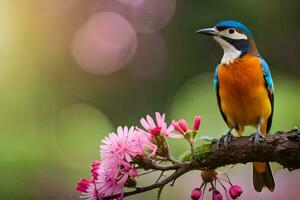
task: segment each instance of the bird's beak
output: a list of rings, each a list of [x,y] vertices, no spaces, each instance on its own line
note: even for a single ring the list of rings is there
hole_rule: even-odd
[[[212,36],[217,35],[218,32],[217,31],[215,28],[206,28],[198,30],[195,32],[198,34],[211,35]]]

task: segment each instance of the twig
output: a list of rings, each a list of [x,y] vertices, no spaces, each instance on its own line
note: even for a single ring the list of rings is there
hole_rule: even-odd
[[[156,171],[158,171],[154,169],[154,170],[147,171],[143,173],[137,175],[140,176],[147,175],[148,174]]]
[[[158,191],[157,198],[157,200],[160,200],[161,195],[164,188],[164,186],[161,186]]]
[[[173,174],[161,181],[157,183],[153,184],[149,186],[138,188],[135,190],[129,192],[125,192],[124,195],[124,197],[129,196],[140,193],[155,189],[159,188],[167,184],[177,178],[189,171],[192,169],[187,166],[183,168],[181,168],[173,173]],[[108,197],[104,197],[103,200],[108,200],[113,199],[119,196],[119,194],[115,195],[109,196]]]
[[[156,181],[155,183],[159,182],[159,181],[163,175],[165,171],[161,171],[160,175]]]

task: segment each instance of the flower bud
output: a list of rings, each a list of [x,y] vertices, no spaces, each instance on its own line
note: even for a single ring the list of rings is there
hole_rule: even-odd
[[[172,122],[173,127],[174,125],[175,130],[183,134],[185,134],[184,130],[180,127],[179,123],[174,120]]]
[[[199,200],[202,194],[201,190],[199,189],[201,188],[196,188],[192,191],[191,195],[191,199],[195,200]]]
[[[94,160],[91,165],[91,169],[92,177],[95,179],[97,179],[97,177],[99,174],[98,175],[98,170],[100,167],[100,161],[98,160]]]
[[[129,170],[129,176],[134,177],[138,176],[138,173],[136,169],[133,168]]]
[[[76,190],[84,193],[87,193],[87,191],[89,187],[89,186],[91,183],[90,181],[84,178],[82,178],[80,182],[77,183]]]
[[[180,127],[183,131],[185,133],[189,130],[187,122],[183,119],[180,119],[178,122],[178,123]]]
[[[220,192],[218,190],[214,190],[213,193],[213,195],[212,200],[222,200],[222,196]]]
[[[229,193],[231,197],[231,198],[236,199],[240,196],[243,192],[240,186],[236,185],[234,185],[229,188]]]
[[[199,116],[195,116],[194,120],[194,124],[193,129],[194,131],[198,131],[200,126],[201,121],[201,117]]]

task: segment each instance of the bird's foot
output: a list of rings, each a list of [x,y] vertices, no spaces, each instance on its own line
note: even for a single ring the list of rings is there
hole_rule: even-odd
[[[228,132],[219,139],[217,144],[217,148],[218,150],[221,144],[222,139],[223,140],[225,148],[228,148],[228,145],[233,138],[234,137],[231,133],[232,129],[231,128]]]
[[[260,145],[260,142],[264,141],[264,138],[263,138],[261,133],[260,130],[257,130],[257,131],[252,137],[253,142],[256,150],[257,149],[258,149]]]

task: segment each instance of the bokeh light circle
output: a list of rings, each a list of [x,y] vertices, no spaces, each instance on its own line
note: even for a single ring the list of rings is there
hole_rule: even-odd
[[[111,11],[119,13],[128,19],[138,33],[144,33],[149,34],[158,32],[167,25],[175,14],[176,6],[176,0],[103,0],[95,10],[97,11],[101,10],[102,11]]]
[[[115,72],[126,66],[135,54],[137,47],[137,36],[135,31],[129,22],[124,17],[112,12],[100,12],[92,15],[85,25],[80,28],[74,37],[72,47],[72,55],[79,66],[86,71],[92,74],[107,75]]]
[[[167,60],[167,51],[166,46],[164,40],[160,34],[139,34],[138,37],[139,43],[137,51],[135,56],[132,60],[129,67],[131,75],[139,79],[148,79],[152,80],[159,79],[163,75],[162,70],[165,68]]]
[[[64,107],[60,112],[57,121],[57,129],[55,132],[55,146],[58,157],[62,160],[65,165],[71,169],[77,170],[81,170],[85,171],[87,166],[89,166],[90,162],[95,159],[99,159],[99,146],[101,141],[107,134],[113,130],[113,126],[111,120],[107,117],[105,113],[93,106],[85,103],[77,103]]]

